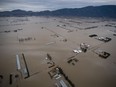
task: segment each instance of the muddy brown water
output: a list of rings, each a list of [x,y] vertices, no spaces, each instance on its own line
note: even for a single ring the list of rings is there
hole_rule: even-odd
[[[0,87],[33,87],[31,86],[38,87],[54,87],[54,82],[50,77],[48,73],[51,69],[48,68],[48,65],[45,58],[46,58],[48,52],[52,56],[54,63],[55,61],[56,66],[60,66],[64,71],[65,73],[69,78],[75,85],[75,87],[116,87],[116,52],[115,54],[116,45],[115,47],[116,41],[116,36],[113,36],[114,32],[112,31],[116,29],[115,27],[109,27],[103,26],[110,23],[112,23],[116,25],[116,21],[111,20],[109,21],[108,19],[104,21],[102,19],[84,18],[71,18],[65,19],[67,18],[43,17],[6,17],[2,18],[1,16],[0,21],[0,73],[3,77],[3,79],[1,80]],[[28,67],[30,75],[30,77],[26,79],[23,79],[20,74],[16,69],[16,56],[17,54],[22,55],[20,54],[24,53]],[[78,54],[75,58],[79,60],[74,66],[70,64],[67,63],[67,59],[72,56],[74,56],[73,50],[78,48],[80,43],[84,43],[82,42],[89,44],[91,49],[86,52],[87,53],[82,53]],[[88,36],[91,34],[96,34],[100,36],[104,36],[111,37],[112,39],[109,43],[104,43]],[[101,58],[92,51],[92,50],[96,50],[94,49],[101,49],[106,51],[110,53],[112,55],[105,59]],[[11,73],[15,75],[15,74],[19,74],[19,78],[17,79],[13,79],[13,82],[10,86],[9,81],[9,76]],[[88,27],[93,27],[91,26],[99,26],[96,28],[84,30]],[[19,42],[19,39],[24,39],[24,41]],[[25,39],[29,37],[32,39],[28,40]],[[68,30],[73,30],[72,32],[68,32]],[[70,20],[76,21],[74,22],[70,22]],[[57,25],[59,25],[63,27],[57,27]],[[65,43],[64,39],[68,39]],[[58,37],[54,36],[57,33]],[[14,30],[18,30],[15,33]],[[63,26],[64,24],[67,26]]]

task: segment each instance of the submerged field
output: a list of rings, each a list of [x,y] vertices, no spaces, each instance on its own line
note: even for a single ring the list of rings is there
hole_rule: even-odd
[[[33,87],[31,86],[38,87],[55,87],[55,80],[51,79],[48,73],[51,69],[57,66],[61,67],[64,72],[73,83],[76,87],[116,87],[116,51],[115,53],[116,45],[116,21],[111,19],[106,19],[84,18],[65,18],[45,17],[3,17],[5,18],[0,18],[0,87]],[[20,55],[23,53],[25,56],[30,75],[31,76],[26,79],[24,79],[19,71],[17,71],[16,66],[16,55]],[[87,51],[88,52],[75,53],[72,51],[79,48],[81,43],[85,43],[89,45],[90,45]],[[110,55],[109,57],[105,59],[98,56],[95,52],[95,50],[103,50],[111,54]],[[98,39],[89,37],[89,35],[91,35],[94,34],[98,35],[98,37],[108,37],[112,40],[108,42],[104,42],[99,40]],[[54,67],[49,68],[49,64],[47,64],[46,58],[47,54],[50,54],[55,65]],[[17,74],[20,76],[17,78],[13,78],[12,80],[12,84],[9,84],[9,76],[12,72],[13,75]],[[72,63],[67,63],[67,60],[72,57],[73,57],[79,61],[77,62],[73,61]]]

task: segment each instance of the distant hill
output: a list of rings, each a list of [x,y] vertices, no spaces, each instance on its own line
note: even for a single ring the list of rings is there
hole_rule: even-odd
[[[15,17],[22,16],[20,17],[25,16],[66,16],[70,17],[68,16],[79,17],[103,17],[112,18],[116,18],[116,5],[104,5],[102,6],[89,6],[81,8],[66,8],[52,11],[46,10],[48,11],[43,11],[37,12],[29,11],[19,10],[21,9],[10,11],[6,11],[0,12],[0,16],[3,17],[17,16]]]

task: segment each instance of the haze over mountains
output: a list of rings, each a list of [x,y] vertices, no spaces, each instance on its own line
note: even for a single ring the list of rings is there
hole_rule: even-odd
[[[89,6],[81,8],[68,8],[60,9],[52,11],[47,10],[45,11],[35,12],[31,11],[19,10],[21,9],[10,11],[6,11],[0,12],[0,17],[11,17],[15,16],[15,17],[30,16],[61,16],[76,17],[101,17],[112,18],[116,18],[116,5],[104,5],[100,6]]]

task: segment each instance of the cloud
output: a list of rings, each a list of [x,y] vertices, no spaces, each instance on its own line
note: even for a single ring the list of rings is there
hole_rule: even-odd
[[[75,8],[87,6],[92,5],[94,6],[99,5],[106,5],[111,4],[109,5],[113,4],[116,5],[116,0],[1,0],[0,3],[0,10],[12,10],[17,9],[30,10],[37,11],[48,10],[52,10],[64,8]]]

